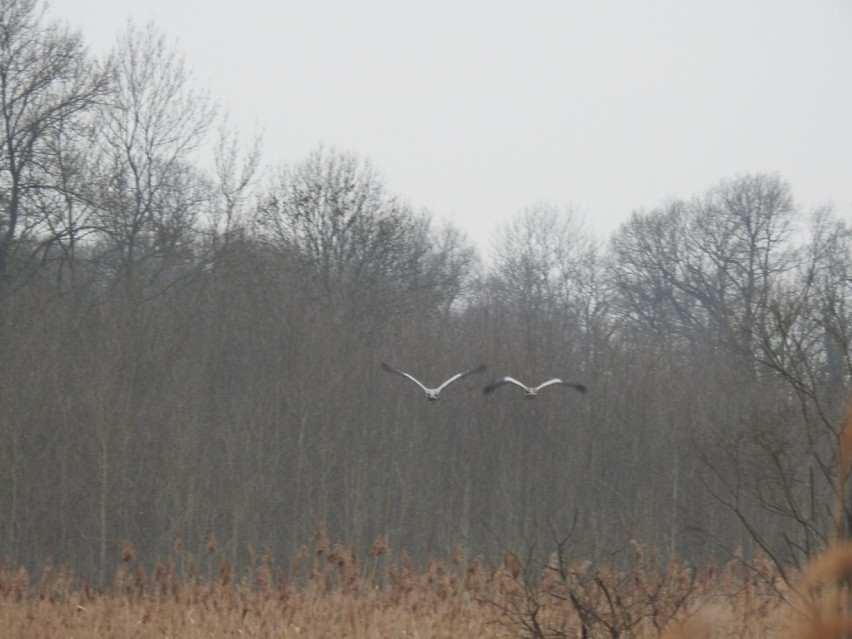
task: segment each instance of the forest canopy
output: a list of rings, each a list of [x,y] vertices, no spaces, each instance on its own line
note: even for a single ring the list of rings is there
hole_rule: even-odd
[[[128,27],[106,59],[91,58],[80,35],[49,19],[37,0],[0,0],[0,533],[0,552],[17,565],[64,560],[101,580],[128,539],[145,558],[167,554],[177,535],[198,550],[212,534],[234,558],[249,544],[291,557],[321,521],[333,535],[363,550],[381,536],[418,559],[462,545],[471,552],[497,557],[505,548],[544,547],[566,537],[590,555],[612,552],[634,538],[690,560],[756,547],[779,562],[801,562],[822,547],[834,528],[829,513],[836,473],[836,444],[851,371],[852,229],[830,206],[801,206],[784,176],[768,172],[726,176],[689,199],[663,201],[653,210],[636,210],[608,239],[594,236],[576,211],[534,202],[498,230],[491,254],[482,256],[460,229],[407,202],[365,157],[322,145],[298,162],[267,166],[256,145],[226,127],[213,98],[197,88],[181,56],[155,27]],[[529,403],[516,387],[483,396],[483,385],[504,374],[535,384],[560,376],[589,387],[585,395],[554,386]],[[418,388],[380,369],[384,361],[434,385],[483,362],[489,370],[446,388],[439,402],[426,402]]]

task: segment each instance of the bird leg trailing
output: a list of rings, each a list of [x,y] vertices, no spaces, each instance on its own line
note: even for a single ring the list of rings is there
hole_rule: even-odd
[[[470,375],[484,372],[486,368],[484,364],[452,376],[436,388],[428,388],[413,376],[411,374],[395,368],[383,362],[382,367],[385,371],[403,376],[419,386],[424,392],[427,400],[432,401],[438,400],[440,392],[451,383]]]

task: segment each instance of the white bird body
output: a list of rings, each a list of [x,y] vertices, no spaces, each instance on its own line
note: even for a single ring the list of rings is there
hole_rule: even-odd
[[[514,384],[523,389],[527,399],[534,399],[543,388],[553,385],[560,385],[570,387],[581,393],[585,393],[587,389],[584,385],[577,383],[568,381],[558,378],[554,378],[543,383],[535,387],[530,387],[511,377],[506,376],[493,381],[484,388],[484,393],[489,394],[501,386],[509,383]]]
[[[412,375],[408,373],[383,363],[382,367],[385,371],[403,376],[407,378],[419,386],[425,393],[427,400],[434,401],[439,399],[440,392],[450,384],[464,377],[472,374],[484,372],[486,365],[482,365],[457,374],[448,379],[436,388],[428,388]]]

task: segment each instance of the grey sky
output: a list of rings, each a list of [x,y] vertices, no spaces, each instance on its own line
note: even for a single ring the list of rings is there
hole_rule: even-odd
[[[395,194],[460,226],[481,246],[486,246],[495,221],[500,222],[538,201],[573,208],[597,231],[608,234],[635,209],[650,209],[668,198],[696,196],[723,179],[747,172],[777,172],[791,183],[797,201],[807,209],[831,202],[842,215],[852,217],[852,4],[849,0],[639,1],[448,2],[280,0],[229,2],[205,0],[52,0],[50,12],[81,29],[94,52],[106,51],[129,17],[141,24],[153,20],[175,43],[197,76],[249,137],[255,126],[262,130],[266,163],[297,162],[321,143],[369,158]]]

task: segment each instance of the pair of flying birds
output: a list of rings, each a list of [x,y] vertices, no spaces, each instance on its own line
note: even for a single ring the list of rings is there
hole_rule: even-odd
[[[485,387],[483,393],[489,394],[498,388],[506,384],[515,384],[524,390],[525,397],[529,399],[535,398],[540,390],[551,385],[559,385],[572,388],[581,393],[585,393],[587,389],[584,385],[557,378],[551,379],[535,387],[530,387],[511,377],[506,376],[494,380]],[[424,391],[428,400],[437,400],[441,391],[450,384],[467,376],[473,374],[485,372],[485,364],[452,376],[436,388],[428,388],[412,375],[387,364],[383,362],[382,366],[385,371],[403,376],[415,383]]]

